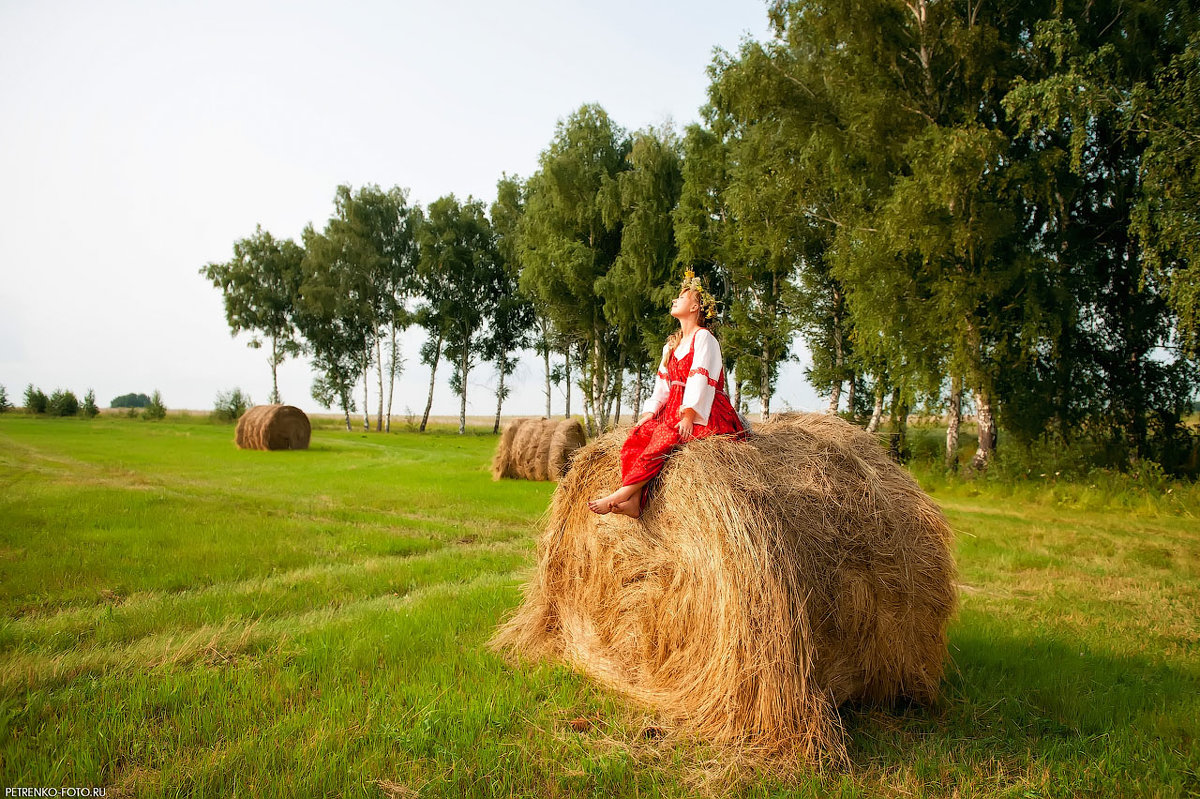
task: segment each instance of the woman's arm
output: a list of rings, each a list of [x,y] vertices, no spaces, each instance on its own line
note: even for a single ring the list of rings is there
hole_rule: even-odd
[[[647,418],[647,414],[652,415],[658,411],[669,396],[669,386],[667,378],[667,363],[668,353],[667,346],[664,346],[663,355],[658,370],[652,392],[643,407],[643,415],[639,422],[639,424]]]
[[[714,335],[705,328],[697,331],[693,340],[693,350],[692,367],[686,382],[680,411],[690,409],[694,412],[694,424],[706,425],[722,370],[722,363],[720,347]]]

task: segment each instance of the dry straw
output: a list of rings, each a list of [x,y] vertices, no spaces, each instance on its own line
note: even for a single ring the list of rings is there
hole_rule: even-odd
[[[552,433],[549,437],[550,442],[547,463],[548,479],[558,480],[566,473],[572,454],[586,443],[586,436],[582,425],[577,419],[563,419],[556,423]]]
[[[940,510],[865,432],[835,417],[797,413],[760,425],[747,443],[712,437],[688,444],[671,457],[640,520],[590,513],[585,502],[618,486],[621,433],[609,434],[575,453],[570,469],[556,490],[538,550],[538,568],[515,615],[497,633],[492,643],[531,657],[561,657],[603,683],[655,708],[663,721],[708,740],[730,744],[754,758],[799,757],[808,762],[845,759],[843,732],[835,708],[845,702],[887,703],[901,696],[928,703],[936,697],[946,656],[946,626],[956,604],[950,530]]]
[[[239,418],[234,439],[239,448],[265,450],[308,449],[311,435],[310,421],[301,409],[287,405],[263,405],[250,408]]]
[[[586,442],[582,425],[575,419],[557,420],[521,418],[509,423],[502,432],[492,463],[492,476],[497,480],[506,477],[531,480],[557,480],[564,472],[572,453]]]

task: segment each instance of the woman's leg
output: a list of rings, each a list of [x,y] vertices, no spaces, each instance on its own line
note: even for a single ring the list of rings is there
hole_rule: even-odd
[[[640,515],[641,503],[641,489],[649,479],[621,487],[605,497],[587,502],[590,510],[599,514],[605,514],[611,512],[629,516],[636,518]]]

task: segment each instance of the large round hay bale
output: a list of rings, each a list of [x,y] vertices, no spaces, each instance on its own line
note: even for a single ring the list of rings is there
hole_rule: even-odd
[[[582,425],[577,419],[564,419],[557,422],[551,435],[547,460],[548,479],[558,480],[565,474],[572,454],[586,443],[586,436]]]
[[[311,427],[309,420],[302,410],[293,406],[278,404],[251,407],[239,418],[234,440],[239,448],[265,450],[307,449],[310,441]]]
[[[492,463],[492,475],[494,480],[516,477],[515,464],[512,457],[512,451],[513,439],[519,428],[531,419],[525,418],[518,418],[509,422],[502,431]]]
[[[542,430],[542,419],[529,419],[519,427],[512,440],[511,457],[515,474],[519,479],[530,480],[536,480],[538,471],[537,459]]]
[[[550,475],[548,471],[548,461],[553,435],[558,422],[551,419],[541,419],[540,428],[534,462],[534,475],[533,479],[541,481],[552,479],[557,479],[558,475]]]
[[[611,492],[619,483],[620,433],[610,434],[579,450],[557,489],[538,549],[538,569],[515,616],[500,628],[492,643],[527,655],[560,657],[602,682],[657,709],[663,723],[679,725],[706,739],[734,744],[761,755],[798,755],[814,760],[845,755],[836,706],[846,701],[887,702],[902,696],[927,702],[937,695],[946,656],[946,626],[956,604],[951,532],[940,510],[868,434],[833,416],[803,413],[761,424],[748,442],[713,437],[688,444],[671,457],[640,520],[590,513],[585,501]]]

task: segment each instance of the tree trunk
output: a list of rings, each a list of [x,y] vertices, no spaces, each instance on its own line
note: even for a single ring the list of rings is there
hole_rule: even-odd
[[[379,332],[378,327],[376,327],[375,343],[376,357],[377,362],[378,392],[376,431],[381,432],[383,428],[384,394],[383,389],[383,378],[382,337]]]
[[[571,345],[567,344],[564,351],[565,363],[565,409],[564,418],[571,418],[571,364],[570,359]]]
[[[430,383],[427,401],[421,423],[419,428],[420,432],[425,432],[432,404],[434,392],[435,384],[436,371],[440,357],[441,349],[443,341],[443,334],[439,331],[437,342],[435,348],[435,357],[431,367]]]
[[[771,354],[769,344],[764,346],[760,375],[760,393],[761,419],[764,423],[770,419],[770,401],[771,397],[770,382],[770,358]]]
[[[621,409],[626,356],[623,350],[619,359],[619,363],[616,378],[615,389],[613,393],[614,399],[614,411],[612,420],[612,424],[615,429],[619,424]]]
[[[840,404],[843,380],[842,371],[844,367],[844,356],[839,306],[840,302],[840,293],[834,290],[834,299],[833,335],[834,353],[834,368],[835,376],[833,384],[827,414],[837,415]]]
[[[271,361],[273,386],[269,402],[273,404],[278,404],[281,402],[278,389],[277,374],[277,368],[279,361],[277,347],[277,340],[275,336],[271,336],[272,348]]]
[[[349,398],[344,392],[341,397],[342,401],[342,406],[344,413],[347,432],[350,432],[352,428],[349,406]]]
[[[633,417],[636,421],[640,416],[643,403],[642,399],[644,390],[644,370],[638,367],[637,371],[635,385],[635,393],[633,413]]]
[[[594,327],[593,334],[591,377],[589,384],[591,390],[588,400],[597,435],[603,430],[604,394],[606,378],[602,368],[603,357],[602,344],[599,329]]]
[[[884,389],[882,381],[877,381],[873,411],[869,422],[866,428],[866,432],[875,434],[878,430],[881,422],[884,403]]]
[[[397,332],[394,322],[391,328],[390,351],[389,378],[389,385],[387,405],[387,417],[385,427],[386,432],[390,432],[390,418],[392,414],[393,402],[398,350],[397,347]]]
[[[551,411],[551,377],[550,352],[548,342],[543,341],[544,346],[543,350],[545,373],[545,381],[546,419],[552,418]]]
[[[975,391],[974,395],[977,415],[978,437],[978,446],[970,467],[976,471],[985,471],[994,453],[996,432],[991,393],[981,388]]]
[[[469,358],[471,335],[471,331],[468,331],[463,340],[462,353],[460,363],[461,386],[460,407],[460,422],[459,435],[465,434],[465,421],[467,401],[467,392],[469,365]]]
[[[827,408],[826,413],[830,415],[835,415],[838,411],[840,403],[842,384],[842,380],[835,380],[832,387],[830,398]]]
[[[498,362],[499,382],[497,392],[497,407],[493,431],[493,435],[499,433],[501,414],[501,408],[503,400],[505,375],[505,362],[506,358],[501,357]]]
[[[369,432],[370,428],[369,417],[369,397],[368,393],[369,389],[370,365],[370,345],[368,344],[362,361],[363,383],[363,430]]]
[[[949,401],[948,424],[947,428],[945,465],[948,471],[956,472],[958,468],[958,455],[957,451],[961,416],[962,382],[961,377],[956,373],[951,376],[951,387]]]

